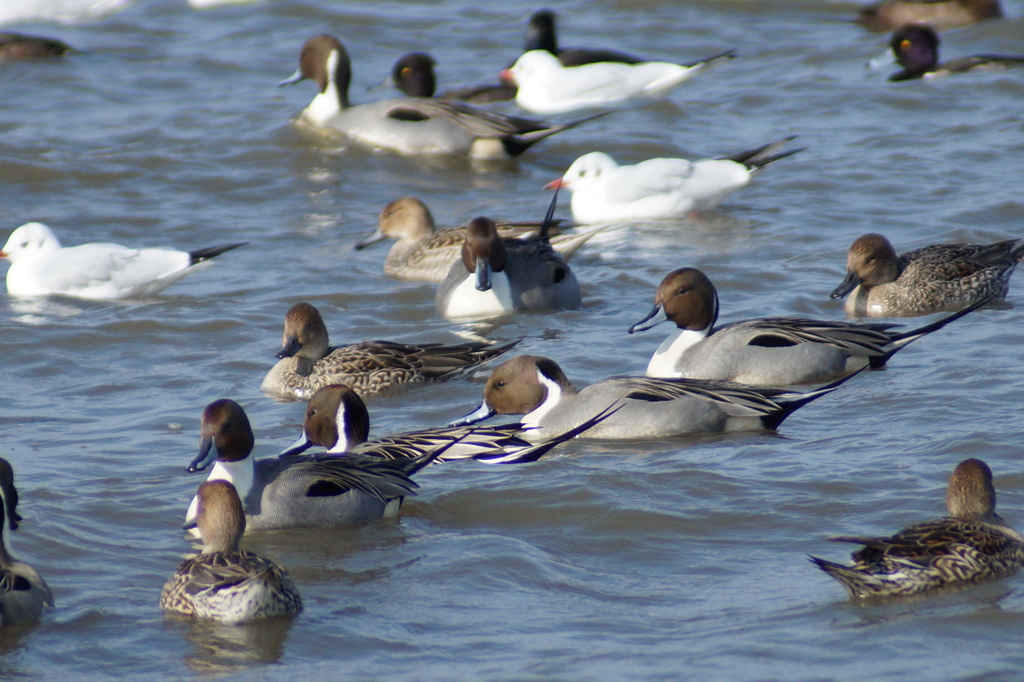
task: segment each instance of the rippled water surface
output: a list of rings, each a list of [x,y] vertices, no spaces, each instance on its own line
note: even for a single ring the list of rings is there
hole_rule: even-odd
[[[417,194],[445,225],[480,215],[539,219],[550,197],[541,188],[580,154],[600,149],[627,163],[658,155],[698,157],[731,153],[791,135],[807,150],[766,169],[752,185],[700,219],[608,232],[572,260],[585,294],[583,310],[508,318],[485,332],[494,341],[524,337],[522,351],[552,356],[580,385],[615,373],[641,373],[666,328],[630,337],[625,330],[649,309],[660,277],[683,264],[703,268],[720,288],[723,322],[766,313],[841,318],[842,306],[827,296],[843,275],[847,245],[861,233],[880,230],[902,249],[941,240],[995,240],[1023,235],[1024,73],[1010,71],[895,85],[863,66],[887,41],[848,23],[857,4],[768,0],[681,2],[607,0],[558,4],[564,44],[599,44],[683,61],[736,47],[739,58],[693,80],[664,100],[638,103],[538,145],[513,163],[408,159],[317,140],[287,122],[313,97],[313,86],[274,87],[295,68],[302,41],[320,31],[339,35],[354,59],[353,100],[367,100],[399,54],[422,49],[436,56],[443,87],[487,80],[515,56],[532,3],[267,1],[196,9],[179,0],[137,0],[118,11],[60,23],[24,20],[4,28],[59,36],[82,51],[62,61],[9,64],[0,69],[0,234],[32,219],[48,222],[67,244],[96,241],[195,248],[233,240],[251,243],[151,300],[117,303],[0,300],[3,454],[15,464],[26,520],[9,545],[49,580],[58,604],[37,627],[0,633],[0,675],[58,678],[208,675],[385,678],[727,678],[1016,677],[1021,667],[1024,576],[924,600],[858,606],[805,559],[811,553],[839,560],[851,549],[825,541],[833,533],[880,533],[942,514],[945,481],[957,461],[973,455],[991,463],[1005,518],[1024,526],[1024,469],[1020,464],[1024,285],[1017,281],[1006,303],[980,312],[901,351],[886,370],[865,374],[791,417],[778,432],[614,444],[578,441],[533,466],[497,468],[460,462],[423,471],[399,521],[322,533],[276,533],[250,537],[245,545],[287,565],[305,597],[306,611],[292,622],[225,628],[164,620],[156,606],[161,585],[191,548],[178,529],[199,477],[183,473],[197,446],[200,411],[211,400],[229,396],[244,404],[256,431],[258,456],[272,456],[295,438],[303,406],[271,400],[258,390],[279,343],[283,314],[297,300],[320,307],[336,342],[381,338],[451,341],[469,330],[434,314],[432,286],[384,279],[385,246],[354,252],[384,202]],[[466,413],[479,402],[483,376],[473,380],[411,388],[369,401],[376,435],[436,424]],[[944,34],[943,54],[1024,53],[1024,2],[1009,0],[1008,19]]]

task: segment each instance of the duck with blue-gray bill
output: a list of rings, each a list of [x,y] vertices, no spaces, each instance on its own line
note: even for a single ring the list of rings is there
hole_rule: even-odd
[[[369,440],[369,414],[365,404],[355,391],[345,385],[334,385],[319,389],[306,405],[302,435],[282,456],[300,453],[313,446],[323,446],[329,454],[352,454],[390,459],[419,458],[441,451],[435,462],[470,459],[492,464],[522,463],[535,461],[559,444],[579,435],[606,418],[611,411],[600,413],[571,430],[549,440],[533,443],[520,437],[524,426],[518,423],[489,426],[438,427],[402,433]]]
[[[1024,537],[995,512],[996,496],[991,470],[985,462],[974,458],[961,461],[949,479],[946,500],[948,516],[932,521],[912,525],[891,536],[874,537],[856,536],[837,536],[829,540],[865,545],[851,555],[855,564],[848,566],[811,556],[810,560],[841,584],[852,598],[885,597],[901,597],[950,586],[957,586],[1000,577],[1019,570],[1024,564]]]
[[[17,529],[22,518],[17,512],[18,492],[14,484],[14,470],[6,459],[0,458],[0,528],[0,626],[7,626],[36,621],[40,618],[44,607],[54,607],[52,592],[43,578],[30,566],[14,558],[7,549],[5,526],[12,531]]]
[[[1024,245],[1016,238],[989,244],[945,243],[933,244],[898,255],[889,240],[881,234],[869,233],[857,238],[848,250],[847,273],[844,279],[831,293],[832,299],[848,296],[845,305],[846,314],[858,317],[905,317],[960,310],[982,302],[1004,298],[1008,291],[1010,278],[1024,255]]]
[[[482,159],[499,159],[517,156],[541,140],[595,118],[593,116],[561,124],[552,124],[545,121],[508,116],[474,107],[463,102],[424,97],[397,98],[357,105],[351,105],[347,94],[351,78],[351,63],[346,50],[336,37],[324,34],[307,39],[300,56],[300,66],[294,74],[279,85],[286,85],[309,79],[317,84],[319,92],[299,116],[299,120],[318,129],[339,133],[359,143],[408,155],[433,154],[459,155]]]
[[[160,606],[164,611],[197,618],[229,623],[241,623],[275,617],[295,615],[302,610],[302,600],[297,588],[285,569],[274,561],[240,548],[240,541],[245,531],[246,519],[241,501],[234,486],[229,481],[215,480],[201,484],[196,495],[198,502],[197,523],[203,546],[201,554],[182,562],[175,573],[164,586],[160,598]]]
[[[523,355],[508,360],[494,370],[485,385],[482,404],[476,411],[456,421],[452,425],[474,424],[497,414],[522,415],[523,437],[531,441],[553,438],[574,428],[612,405],[620,409],[580,435],[585,438],[612,440],[666,438],[695,433],[717,433],[729,431],[775,429],[795,410],[834,390],[852,375],[815,390],[804,393],[765,387],[757,387],[729,382],[620,376],[607,378],[577,390],[556,362],[546,357]]]
[[[939,49],[940,39],[936,31],[927,26],[910,25],[902,27],[895,31],[890,41],[892,56],[903,68],[889,77],[889,81],[901,81],[934,77],[971,71],[996,70],[1012,67],[1020,67],[1024,62],[1024,55],[977,55],[959,58],[939,63]]]
[[[719,311],[719,298],[713,283],[701,270],[688,267],[678,269],[665,276],[657,290],[654,307],[649,314],[630,328],[629,333],[645,331],[665,321],[671,321],[676,328],[662,343],[652,356],[646,371],[647,376],[732,381],[757,385],[784,385],[817,383],[868,367],[881,368],[896,352],[925,335],[942,328],[979,307],[984,301],[928,325],[904,332],[893,331],[894,324],[829,321],[787,317],[768,317],[736,322],[716,327]]]
[[[410,477],[443,453],[443,447],[417,458],[387,459],[354,455],[336,456],[297,456],[257,459],[253,457],[254,437],[245,411],[237,402],[221,398],[208,405],[202,413],[200,451],[185,470],[191,473],[200,472],[213,465],[207,480],[227,480],[235,486],[244,508],[247,530],[269,530],[308,527],[327,527],[366,523],[397,515],[403,496],[413,494],[417,486]],[[196,526],[198,499],[194,497],[186,515],[185,529],[190,530]]]

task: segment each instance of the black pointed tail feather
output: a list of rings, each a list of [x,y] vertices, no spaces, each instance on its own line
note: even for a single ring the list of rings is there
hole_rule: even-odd
[[[793,398],[785,398],[778,403],[781,409],[777,412],[761,417],[766,429],[777,429],[785,419],[798,409],[815,400],[834,391],[840,386],[855,376],[868,369],[870,365],[866,366],[823,386],[803,394],[792,393]],[[784,397],[777,396],[776,399]]]
[[[562,124],[553,125],[542,129],[505,137],[502,141],[507,154],[512,157],[517,156],[536,143],[555,134],[565,131],[587,122],[607,115],[612,112],[606,111]]]
[[[524,448],[511,455],[507,455],[495,457],[481,456],[473,458],[485,463],[502,464],[518,464],[536,461],[556,446],[573,438],[583,433],[621,409],[624,405],[617,401],[593,417],[566,432],[548,440],[533,446]]]
[[[240,242],[220,245],[196,250],[189,252],[190,258],[190,264],[195,264],[215,257],[221,254],[244,245],[248,244],[248,242]]]
[[[877,364],[873,361],[871,367],[876,368],[882,365],[900,349],[921,337],[938,330],[989,303],[996,298],[997,294],[992,294],[971,304],[959,311],[928,324],[909,331],[893,335],[895,346],[889,354],[883,358],[879,358]]]

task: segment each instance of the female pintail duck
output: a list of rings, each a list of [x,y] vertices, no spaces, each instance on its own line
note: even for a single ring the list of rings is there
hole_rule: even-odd
[[[200,484],[197,494],[198,505],[197,524],[203,544],[202,554],[183,562],[164,586],[160,598],[160,609],[188,616],[231,623],[240,623],[266,618],[295,615],[302,610],[302,600],[295,585],[285,569],[273,561],[238,547],[247,525],[241,501],[233,485],[229,481],[215,480]]]
[[[187,468],[187,472],[199,472],[214,464],[207,480],[227,480],[236,487],[245,511],[247,530],[269,530],[303,527],[326,527],[370,522],[397,514],[403,496],[412,494],[416,485],[409,477],[432,461],[441,451],[417,458],[386,460],[374,457],[347,456],[339,457],[296,457],[255,459],[252,453],[254,438],[248,419],[242,407],[232,400],[220,399],[208,405],[203,411],[199,452]],[[198,498],[194,498],[187,513],[185,527],[190,530],[196,523]]]
[[[572,193],[571,206],[574,222],[587,224],[637,219],[652,220],[684,217],[694,212],[708,210],[717,206],[734,192],[750,183],[753,176],[764,166],[803,150],[774,153],[794,137],[789,138],[730,156],[692,162],[682,158],[654,158],[632,165],[620,165],[610,156],[601,152],[592,152],[578,158],[569,167],[561,179],[548,183],[547,190],[559,187],[567,189]]]
[[[980,459],[968,459],[961,462],[950,477],[946,499],[949,517],[913,525],[889,537],[840,536],[829,540],[861,544],[865,547],[852,553],[854,565],[846,566],[811,556],[810,560],[841,584],[853,598],[906,596],[946,586],[968,583],[999,577],[1018,570],[1024,565],[1024,537],[995,513],[996,496],[990,468]]]
[[[73,50],[70,46],[58,40],[49,38],[8,32],[0,32],[0,63],[28,59],[46,58],[63,56],[67,52]]]
[[[378,228],[370,237],[356,245],[357,250],[389,238],[398,240],[391,248],[385,260],[384,271],[390,277],[402,280],[441,282],[450,270],[452,263],[459,259],[468,228],[464,225],[437,230],[431,212],[421,200],[407,196],[389,202],[381,211],[378,218]],[[592,231],[578,234],[554,234],[549,240],[552,247],[567,260],[597,232]],[[495,220],[498,236],[505,240],[535,236],[542,227],[542,222],[514,222]]]
[[[849,377],[813,391],[804,393],[725,382],[637,377],[610,377],[577,391],[555,361],[539,356],[517,356],[496,368],[485,385],[483,401],[477,411],[452,424],[456,425],[473,424],[497,414],[524,414],[522,424],[528,428],[521,436],[531,441],[558,436],[613,404],[622,407],[587,431],[582,437],[609,440],[671,437],[693,433],[715,433],[740,430],[775,429],[796,409],[834,390]]]
[[[365,404],[355,391],[344,385],[321,387],[306,405],[302,436],[281,456],[297,454],[315,445],[324,447],[329,454],[353,454],[390,459],[419,457],[443,451],[434,461],[441,462],[462,459],[473,459],[488,463],[519,463],[535,461],[554,447],[582,433],[606,417],[600,414],[558,437],[535,444],[519,437],[524,426],[518,423],[495,426],[442,427],[397,434],[369,441],[369,415]]]
[[[3,499],[0,508],[0,627],[38,620],[41,615],[44,606],[53,607],[54,603],[52,592],[46,583],[33,568],[11,556],[7,549],[4,528],[5,523],[10,530],[16,530],[21,519],[16,509],[18,502],[18,493],[15,487],[13,469],[6,459],[0,458],[0,495]]]
[[[928,26],[909,25],[900,28],[894,32],[890,42],[892,54],[903,69],[889,77],[890,82],[925,78],[976,70],[990,70],[1021,66],[1024,62],[1024,56],[980,55],[960,58],[941,63],[938,62],[940,40],[938,34]]]
[[[524,52],[535,50],[544,50],[558,57],[561,64],[568,67],[601,62],[618,62],[628,64],[636,64],[647,60],[616,50],[600,48],[579,47],[561,48],[558,43],[556,24],[556,13],[549,9],[542,9],[533,13],[529,19],[524,40]]]
[[[545,239],[505,241],[499,238],[494,222],[487,217],[477,217],[468,224],[460,259],[452,264],[447,275],[438,288],[435,298],[436,310],[447,319],[491,317],[515,312],[575,309],[581,306],[581,293],[575,275],[564,260]]]
[[[1003,13],[999,0],[883,0],[860,9],[857,22],[872,31],[881,32],[895,29],[906,24],[926,24],[940,30],[968,25],[985,19],[1002,17]]]
[[[436,94],[436,78],[434,68],[436,62],[429,54],[416,52],[404,55],[397,60],[392,69],[389,83],[409,97],[435,98],[446,100],[456,100],[477,104],[513,100],[516,93],[516,87],[505,83],[483,84],[452,89]]]
[[[781,317],[756,318],[715,327],[719,311],[718,293],[710,279],[697,268],[680,268],[666,275],[657,291],[653,310],[629,329],[629,333],[647,330],[667,320],[677,327],[654,352],[646,371],[647,376],[733,381],[758,385],[783,385],[821,382],[865,367],[880,368],[898,351],[913,341],[940,328],[974,310],[969,308],[925,326],[905,332],[891,332],[892,324],[862,323]]]
[[[157,293],[192,272],[212,265],[211,259],[246,243],[227,244],[189,252],[163,248],[135,249],[108,243],[90,243],[64,248],[51,229],[42,223],[34,222],[22,225],[13,231],[0,253],[0,257],[11,262],[6,278],[8,293],[13,296],[38,296],[59,295],[102,300],[146,297]]]
[[[431,98],[399,98],[358,105],[349,105],[348,94],[351,72],[350,60],[342,44],[332,35],[319,35],[308,40],[302,50],[299,69],[280,85],[286,85],[308,78],[318,85],[319,93],[300,115],[301,120],[315,127],[335,130],[362,144],[406,154],[442,154],[467,155],[476,158],[506,158],[518,155],[540,140],[583,123],[587,118],[557,125],[541,121],[507,116],[475,108],[465,103]]]
[[[1024,255],[1024,245],[1016,239],[987,244],[948,243],[931,245],[898,255],[889,240],[881,234],[869,233],[857,238],[849,248],[846,277],[831,293],[832,299],[850,295],[844,306],[849,316],[894,317],[923,315],[941,311],[958,310],[981,301],[996,300],[1006,296],[1011,276]]]
[[[327,328],[318,310],[310,304],[302,302],[291,307],[285,317],[282,347],[277,356],[280,360],[264,378],[261,388],[264,392],[282,399],[307,400],[321,387],[336,383],[348,384],[365,396],[402,384],[452,380],[473,373],[479,366],[511,349],[518,341],[498,346],[475,342],[456,345],[427,344],[407,344],[380,340],[330,347]]]
[[[661,96],[716,62],[734,58],[735,54],[732,50],[704,59],[685,64],[655,61],[632,64],[617,62],[592,63],[569,67],[563,66],[558,57],[543,49],[527,51],[518,58],[511,68],[501,72],[501,80],[517,84],[516,103],[520,108],[537,113],[557,113],[617,103],[640,96]]]

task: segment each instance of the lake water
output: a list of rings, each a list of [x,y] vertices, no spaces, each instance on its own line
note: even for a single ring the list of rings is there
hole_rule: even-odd
[[[723,321],[782,314],[837,318],[844,312],[828,295],[844,274],[846,247],[864,231],[885,232],[900,250],[945,240],[987,241],[1023,236],[1024,70],[897,84],[864,66],[888,41],[848,23],[856,3],[769,0],[681,2],[608,0],[559,4],[563,44],[593,43],[684,62],[734,47],[740,55],[660,100],[641,102],[541,143],[512,163],[409,159],[316,140],[288,123],[315,94],[309,83],[278,90],[309,36],[329,31],[345,42],[354,62],[353,100],[367,100],[399,54],[420,49],[435,55],[442,87],[489,80],[516,55],[532,3],[271,1],[197,9],[180,0],[139,0],[119,10],[60,22],[23,19],[4,28],[60,37],[82,51],[61,61],[9,64],[0,69],[0,235],[31,219],[49,223],[66,244],[101,241],[192,249],[234,240],[251,242],[151,300],[123,303],[0,300],[3,448],[16,469],[25,522],[9,541],[14,554],[40,570],[59,604],[35,627],[0,633],[0,676],[71,679],[227,675],[242,678],[471,679],[1016,678],[1023,664],[1024,576],[915,601],[861,606],[806,560],[808,553],[842,561],[852,547],[827,542],[827,535],[883,533],[942,514],[946,478],[963,457],[982,457],[993,467],[1003,516],[1024,526],[1024,471],[1020,464],[1024,402],[1024,282],[1015,282],[1006,303],[980,311],[900,352],[885,371],[867,373],[800,411],[773,432],[627,443],[574,442],[534,465],[502,468],[460,462],[423,470],[399,520],[338,531],[252,535],[244,544],[287,565],[305,598],[306,610],[292,622],[226,628],[165,620],[156,606],[162,584],[192,547],[179,532],[184,511],[201,478],[183,472],[196,450],[201,408],[221,396],[242,402],[256,430],[258,456],[273,456],[296,437],[303,405],[273,401],[258,390],[279,343],[284,312],[301,299],[319,306],[336,343],[376,338],[451,342],[470,329],[435,315],[432,285],[384,279],[385,245],[355,252],[385,202],[408,193],[424,198],[442,225],[480,216],[540,219],[551,196],[541,190],[582,153],[602,149],[625,163],[660,155],[692,158],[732,153],[791,135],[807,150],[768,168],[748,187],[702,218],[609,232],[582,249],[572,262],[585,294],[583,310],[511,317],[486,331],[494,341],[524,337],[521,351],[552,356],[579,385],[619,373],[640,373],[668,328],[629,337],[625,330],[651,308],[655,286],[669,270],[689,264],[705,270],[720,289]],[[471,381],[415,387],[369,400],[375,435],[445,423],[477,406],[486,372]],[[1008,0],[1008,19],[944,33],[944,56],[1024,52],[1024,1]]]

